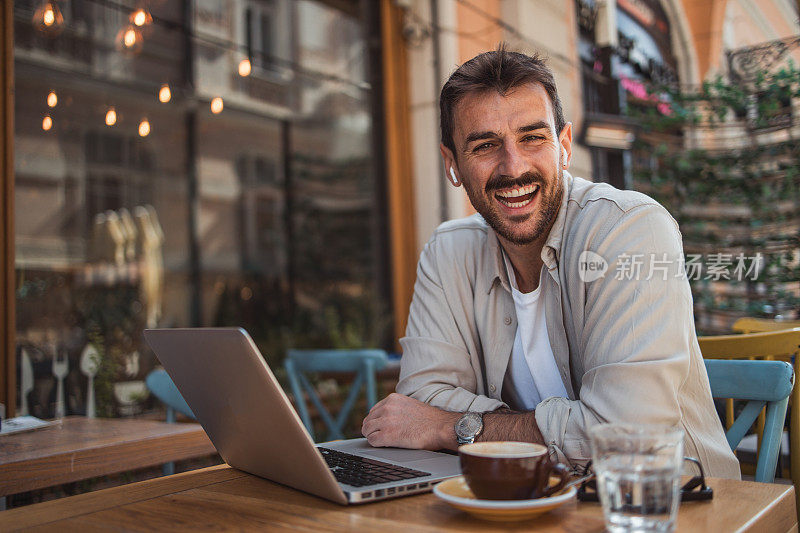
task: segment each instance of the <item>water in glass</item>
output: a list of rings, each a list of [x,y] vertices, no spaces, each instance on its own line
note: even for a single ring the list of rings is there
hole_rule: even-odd
[[[665,460],[664,456],[644,454],[633,454],[629,455],[614,455],[604,458],[596,467],[598,478],[598,489],[609,531],[641,531],[668,532],[674,529],[674,521],[679,500],[678,494],[679,478],[676,474],[674,465]]]

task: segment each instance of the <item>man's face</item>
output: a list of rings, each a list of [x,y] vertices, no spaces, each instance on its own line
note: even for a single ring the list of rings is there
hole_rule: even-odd
[[[516,245],[524,245],[539,241],[543,243],[560,207],[562,194],[563,170],[571,151],[571,124],[566,125],[560,136],[556,134],[554,116],[550,100],[542,86],[536,83],[529,83],[516,88],[504,96],[493,90],[467,94],[454,108],[454,131],[455,155],[442,146],[442,153],[447,166],[453,166],[459,180],[463,183],[471,203],[500,237]]]

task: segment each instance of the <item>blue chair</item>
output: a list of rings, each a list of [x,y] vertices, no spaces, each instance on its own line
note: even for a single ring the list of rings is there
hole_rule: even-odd
[[[726,433],[729,446],[734,450],[752,426],[762,409],[766,406],[766,415],[762,441],[758,452],[755,477],[756,482],[773,482],[780,449],[789,396],[792,392],[794,381],[794,372],[791,365],[783,361],[739,360],[704,360],[706,366],[713,398],[725,399],[746,400],[745,406]]]
[[[376,372],[387,364],[388,357],[384,350],[372,349],[361,349],[359,350],[289,350],[284,364],[297,409],[306,428],[313,439],[314,435],[311,419],[305,401],[306,394],[316,408],[328,430],[327,440],[343,439],[342,429],[348,418],[362,387],[366,388],[367,411],[376,403]],[[348,394],[335,420],[323,403],[314,387],[305,374],[318,372],[356,373]]]
[[[192,419],[196,419],[193,413],[166,371],[162,369],[156,369],[149,373],[145,379],[146,385],[153,395],[165,404],[166,408],[166,422],[171,423],[175,423],[175,410]],[[175,471],[175,466],[174,462],[167,462],[162,467],[162,471],[164,475],[172,475]]]
[[[170,423],[175,423],[175,410],[192,419],[196,419],[193,413],[166,371],[162,369],[156,369],[149,373],[145,381],[148,388],[152,393],[155,396],[165,404],[166,408],[166,421]]]

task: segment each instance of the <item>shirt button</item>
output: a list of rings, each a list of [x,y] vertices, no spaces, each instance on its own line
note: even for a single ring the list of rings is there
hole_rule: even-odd
[[[491,386],[489,387],[491,392],[495,392],[496,390],[496,389],[495,385],[491,384],[493,385],[489,385]]]
[[[504,318],[504,322],[506,325],[510,325],[512,322],[512,318],[508,316]]]

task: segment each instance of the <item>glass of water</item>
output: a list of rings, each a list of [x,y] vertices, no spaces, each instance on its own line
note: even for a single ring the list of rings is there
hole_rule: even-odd
[[[607,529],[612,532],[670,532],[674,530],[678,506],[680,501],[679,488],[683,457],[683,443],[684,433],[682,428],[648,425],[612,424],[601,424],[590,429],[589,433],[592,445],[593,465],[596,475],[599,497],[603,508]]]

